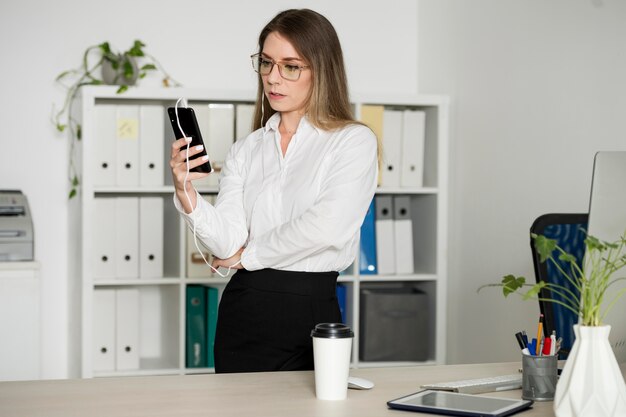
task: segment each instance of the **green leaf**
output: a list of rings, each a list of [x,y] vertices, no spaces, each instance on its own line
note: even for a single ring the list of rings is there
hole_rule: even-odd
[[[59,132],[63,132],[66,129],[67,125],[58,123],[57,122],[56,127]]]
[[[76,136],[79,141],[82,139],[82,128],[80,124],[77,124],[76,127]]]
[[[145,44],[138,40],[135,40],[135,41],[133,45],[129,50],[127,53],[128,55],[136,57],[140,57],[144,56],[144,53],[142,49],[145,45]]]
[[[74,198],[77,194],[77,192],[76,188],[72,188],[69,194],[68,199],[70,199]]]
[[[552,252],[556,249],[557,245],[555,240],[549,239],[542,235],[538,235],[534,240],[535,247],[540,256],[540,262],[544,262],[551,256]]]
[[[585,240],[585,244],[589,250],[595,250],[604,251],[605,249],[605,245],[597,238],[593,236],[588,235],[586,239]]]
[[[116,92],[117,94],[121,94],[128,90],[128,85],[121,85]]]
[[[79,181],[78,176],[75,175],[72,179],[71,184],[75,187],[79,185]]]
[[[146,64],[139,68],[143,71],[151,70],[155,70],[158,68],[153,64]]]
[[[523,299],[526,300],[538,297],[539,292],[545,287],[546,287],[546,282],[542,281],[536,284],[531,288],[523,295]]]
[[[503,293],[505,297],[523,287],[525,283],[525,277],[516,277],[511,274],[504,276],[501,282],[503,286]]]
[[[101,50],[103,54],[112,54],[110,46],[108,42],[104,42],[98,45],[98,46]]]
[[[124,77],[128,79],[132,78],[134,74],[134,69],[132,64],[129,59],[125,59],[123,66]]]
[[[558,258],[559,260],[570,263],[576,263],[576,257],[570,254],[564,253],[565,254],[560,254]]]

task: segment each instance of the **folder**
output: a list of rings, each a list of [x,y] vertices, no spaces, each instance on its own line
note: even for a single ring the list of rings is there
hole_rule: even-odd
[[[425,111],[405,110],[403,120],[402,160],[400,184],[404,187],[423,187],[424,158],[425,124]]]
[[[207,367],[215,367],[214,356],[214,346],[218,315],[219,293],[218,289],[214,287],[205,287],[207,304],[206,318],[207,316]]]
[[[200,285],[188,285],[186,288],[186,368],[200,368],[207,367],[208,362],[206,357],[207,351],[207,327],[206,316],[207,312],[206,299],[206,293],[204,287]]]
[[[360,230],[360,246],[359,269],[361,275],[373,275],[377,274],[376,244],[375,225],[375,199],[373,199],[369,207]]]
[[[193,181],[196,186],[210,186],[214,187],[218,185],[218,180],[227,154],[234,141],[235,115],[234,105],[230,104],[221,104],[211,103],[207,105],[195,105],[194,109],[204,141],[208,156],[214,171],[206,177],[202,179]]]
[[[381,182],[381,186],[386,187],[400,187],[400,172],[402,153],[402,144],[403,112],[399,110],[384,110],[382,144],[383,142]]]
[[[384,110],[384,106],[376,105],[362,105],[360,112],[360,120],[368,126],[374,133],[377,137],[380,142],[383,138]],[[380,170],[378,177],[378,185],[381,185],[382,181],[382,170]],[[378,161],[380,167],[382,164],[382,155],[378,154]]]
[[[377,195],[375,199],[376,212],[375,217],[376,249],[378,272],[379,275],[388,275],[396,273],[396,257],[394,228],[393,197],[389,195]]]
[[[116,136],[116,184],[120,186],[139,186],[139,105],[118,105],[115,129]]]
[[[164,134],[165,112],[163,105],[155,105],[148,104],[140,106],[139,139],[139,184],[142,186],[160,186],[164,185]]]
[[[201,250],[201,253],[196,246],[194,240],[193,231],[190,227],[186,227],[186,254],[185,258],[186,268],[186,276],[189,278],[211,277],[214,273],[208,264],[207,265],[203,257],[210,263],[212,259],[210,251],[203,245],[200,239],[197,239],[198,246]],[[203,195],[203,198],[213,205],[215,200],[215,195]]]
[[[115,327],[116,307],[116,295],[114,289],[96,289],[93,293],[93,346],[92,354],[93,358],[93,372],[106,371],[112,371],[116,368],[115,355],[115,343],[116,331]]]
[[[116,355],[116,370],[132,370],[139,369],[139,290],[135,288],[121,288],[116,290]]]
[[[410,274],[414,273],[413,232],[411,213],[411,198],[408,196],[395,196],[393,201],[394,211],[394,231],[395,239],[396,271],[397,274]]]
[[[337,284],[336,289],[336,294],[341,315],[342,319],[342,323],[346,324],[346,286],[343,284]]]
[[[93,257],[91,261],[94,280],[115,278],[116,272],[116,198],[97,197],[93,199],[92,224],[92,231]]]
[[[163,266],[164,262],[163,257],[164,244],[163,240],[164,232],[164,202],[162,197],[139,197],[139,219],[140,223],[139,228],[139,278],[159,278],[163,277]]]
[[[111,186],[116,184],[116,141],[116,127],[117,109],[115,105],[107,104],[99,104],[94,107],[95,116],[94,119],[94,129],[93,154],[94,158],[93,175],[93,186]]]
[[[239,104],[236,106],[235,129],[235,139],[239,139],[244,138],[250,134],[253,130],[253,124],[254,112],[255,106],[250,104]]]
[[[115,257],[116,277],[125,279],[130,278],[138,278],[139,274],[139,263],[138,259],[139,251],[139,197],[117,197],[115,203],[116,208],[115,239]]]

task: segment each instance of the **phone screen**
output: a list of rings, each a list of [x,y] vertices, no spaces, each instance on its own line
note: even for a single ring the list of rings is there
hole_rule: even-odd
[[[204,145],[203,151],[190,157],[190,161],[202,156],[207,155],[206,148],[203,141],[195,113],[191,107],[185,107],[177,109],[178,119],[183,130],[186,136],[193,138],[189,145],[190,149],[198,145]],[[176,111],[174,107],[168,107],[168,114],[176,139],[180,139],[184,136],[178,126]],[[209,160],[204,163],[191,169],[190,171],[208,173],[213,171]],[[181,148],[181,152],[185,152],[185,147]]]

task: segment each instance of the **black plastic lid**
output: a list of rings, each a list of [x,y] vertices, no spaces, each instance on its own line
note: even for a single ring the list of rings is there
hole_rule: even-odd
[[[315,326],[311,333],[311,337],[324,338],[350,338],[354,337],[354,334],[350,327],[344,324],[340,323],[320,323]]]

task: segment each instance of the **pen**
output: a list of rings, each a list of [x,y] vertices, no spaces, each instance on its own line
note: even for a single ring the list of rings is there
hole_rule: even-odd
[[[515,336],[520,347],[520,349],[522,349],[523,350],[526,346],[523,339],[522,334],[521,332],[517,332],[515,335]]]
[[[550,348],[550,355],[554,355],[557,353],[556,348],[557,343],[556,340],[556,331],[553,330],[551,335],[550,338],[551,343]]]
[[[537,342],[535,354],[537,356],[539,356],[540,352],[540,346],[539,348],[540,340],[542,340],[543,326],[543,314],[540,314],[539,323],[538,321],[537,338]]]
[[[544,348],[544,344],[546,339],[544,338],[542,338],[539,344],[538,352],[539,352],[537,356],[543,356],[544,352],[543,354]]]
[[[527,335],[525,330],[522,330],[522,336],[524,343],[524,344],[527,348],[529,342],[528,339]]]
[[[552,355],[551,351],[552,347],[552,339],[550,338],[544,338],[542,353],[543,356],[548,356]]]

